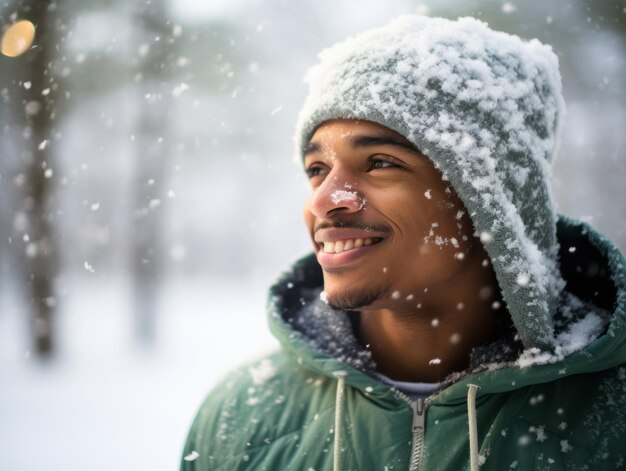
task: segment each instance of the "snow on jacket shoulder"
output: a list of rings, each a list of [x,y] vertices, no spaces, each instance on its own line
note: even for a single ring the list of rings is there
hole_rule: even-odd
[[[560,263],[568,292],[587,303],[592,302],[607,321],[598,323],[602,315],[584,309],[578,315],[564,308],[561,352],[526,351],[514,361],[486,363],[457,376],[422,404],[415,402],[372,376],[366,354],[355,351],[346,316],[319,314],[306,309],[317,301],[322,278],[312,256],[301,260],[272,288],[269,306],[270,327],[284,346],[281,351],[234,372],[207,396],[189,432],[181,466],[182,471],[229,470],[332,470],[336,461],[341,470],[452,470],[469,469],[467,385],[479,385],[475,409],[481,470],[523,469],[550,470],[614,469],[626,466],[626,272],[624,259],[617,248],[588,226],[561,217],[557,228],[561,249]],[[336,454],[333,445],[337,428],[341,442]],[[601,333],[594,333],[593,322],[602,327]]]

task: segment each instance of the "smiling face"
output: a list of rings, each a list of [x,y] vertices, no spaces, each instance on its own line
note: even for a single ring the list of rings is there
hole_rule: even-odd
[[[413,309],[429,290],[440,288],[460,274],[475,257],[485,257],[481,244],[474,235],[471,221],[458,197],[429,159],[422,154],[401,135],[383,126],[367,121],[331,120],[318,127],[305,150],[304,166],[310,181],[311,193],[304,209],[304,219],[314,244],[318,260],[323,270],[325,291],[330,304],[343,309]]]

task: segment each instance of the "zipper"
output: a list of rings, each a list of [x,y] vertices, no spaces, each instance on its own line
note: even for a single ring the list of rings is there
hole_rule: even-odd
[[[420,398],[414,401],[403,393],[397,391],[397,395],[403,400],[409,404],[413,412],[412,431],[412,447],[409,467],[409,471],[419,471],[421,467],[424,447],[424,442],[426,415],[426,411],[430,403],[429,398],[425,399]]]

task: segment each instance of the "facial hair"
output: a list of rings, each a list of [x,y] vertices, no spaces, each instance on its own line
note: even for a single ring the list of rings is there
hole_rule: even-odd
[[[344,291],[328,296],[328,305],[334,310],[357,311],[388,295],[389,287],[384,286],[371,289],[362,290]]]

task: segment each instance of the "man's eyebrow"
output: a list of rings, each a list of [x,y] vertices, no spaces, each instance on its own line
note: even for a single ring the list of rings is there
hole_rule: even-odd
[[[318,152],[320,151],[320,147],[317,143],[309,141],[305,147],[303,153],[303,157],[305,157],[309,154],[313,153]]]
[[[412,144],[392,136],[382,135],[360,135],[352,138],[352,148],[365,148],[379,146],[390,146],[414,153],[421,154],[421,152]]]
[[[421,154],[421,152],[412,144],[392,136],[382,135],[359,135],[351,138],[351,146],[355,149],[366,148],[378,146],[391,146],[416,154]],[[321,151],[321,147],[317,142],[309,141],[304,148],[303,154],[303,158],[310,154]]]

